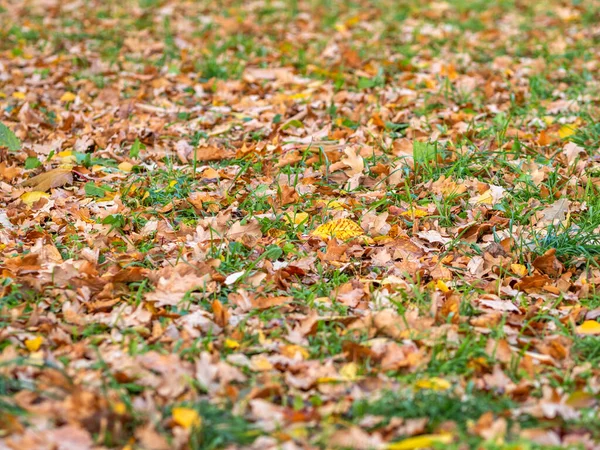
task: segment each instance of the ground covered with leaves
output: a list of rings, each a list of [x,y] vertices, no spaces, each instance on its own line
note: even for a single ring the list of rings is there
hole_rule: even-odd
[[[469,449],[600,448],[600,390],[600,131],[599,116],[600,12],[597,1],[351,1],[0,0],[0,449],[288,449],[346,448],[395,450],[419,448]]]

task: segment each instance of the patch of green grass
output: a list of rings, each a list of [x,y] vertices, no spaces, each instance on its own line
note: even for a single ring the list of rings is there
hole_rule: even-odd
[[[252,444],[256,438],[262,434],[262,432],[242,417],[232,414],[230,408],[218,406],[205,401],[201,401],[196,403],[180,405],[196,410],[201,418],[202,425],[192,430],[189,443],[191,449],[213,450],[226,448],[230,446],[247,446]],[[166,410],[166,416],[170,415],[171,407]]]
[[[497,415],[502,415],[516,406],[514,402],[505,396],[496,396],[476,391],[471,391],[461,396],[445,391],[420,390],[415,392],[410,390],[384,392],[377,400],[360,400],[355,402],[349,414],[350,420],[357,421],[368,415],[385,417],[383,424],[389,423],[390,418],[398,417],[407,419],[422,418],[428,418],[427,430],[431,432],[435,430],[437,426],[446,421],[454,421],[463,433],[467,431],[467,424],[471,421],[475,421],[485,413],[491,412]],[[521,425],[532,424],[531,419],[527,417],[522,417],[518,419]]]

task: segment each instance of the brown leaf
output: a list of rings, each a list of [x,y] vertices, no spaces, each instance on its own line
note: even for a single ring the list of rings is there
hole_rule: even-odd
[[[261,310],[291,302],[293,299],[293,297],[285,296],[275,296],[271,297],[259,297],[252,300],[252,306],[257,309]]]
[[[42,173],[23,182],[20,185],[26,187],[33,186],[35,191],[47,191],[53,188],[60,187],[73,182],[73,177],[71,169],[60,168],[56,168],[46,172]]]
[[[552,248],[547,251],[544,255],[538,257],[533,261],[532,265],[537,269],[546,274],[551,276],[556,277],[561,275],[564,269],[563,265],[556,257],[556,249]]]
[[[230,314],[229,310],[216,298],[212,303],[213,314],[214,318],[214,322],[221,327],[225,328],[229,322]]]
[[[200,162],[211,161],[216,161],[231,158],[235,156],[234,152],[224,148],[220,148],[215,146],[204,146],[196,148],[194,152],[196,161],[202,161]]]
[[[281,205],[283,206],[296,203],[299,201],[299,196],[294,187],[286,185],[282,185],[279,193],[278,194],[279,200]]]

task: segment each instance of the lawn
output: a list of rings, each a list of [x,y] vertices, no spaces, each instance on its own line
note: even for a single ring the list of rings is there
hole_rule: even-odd
[[[600,4],[593,0],[549,1],[285,0],[186,0],[0,0],[0,449],[120,450],[217,449],[485,449],[600,448],[600,139]]]

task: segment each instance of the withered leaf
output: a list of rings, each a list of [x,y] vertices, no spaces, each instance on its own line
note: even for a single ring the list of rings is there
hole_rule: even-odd
[[[68,184],[72,184],[73,178],[72,170],[64,168],[56,168],[28,179],[21,183],[21,186],[26,187],[33,186],[35,191],[47,191],[53,188],[60,187]]]

